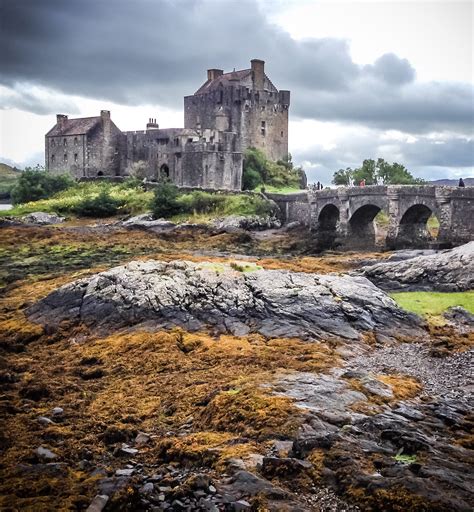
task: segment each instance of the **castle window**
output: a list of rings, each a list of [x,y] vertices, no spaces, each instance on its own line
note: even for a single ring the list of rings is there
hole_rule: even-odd
[[[76,152],[74,155],[74,162],[77,162],[78,160],[78,155]]]
[[[187,141],[188,143],[192,143],[193,141],[193,139],[192,138],[188,138]]]
[[[66,162],[68,161],[68,155],[66,154],[64,154],[63,161]]]
[[[284,135],[284,133],[282,130],[281,132],[281,137],[285,136]]]
[[[266,123],[265,121],[261,121],[261,135],[264,136],[265,136],[266,132]]]
[[[54,147],[55,145],[55,143],[54,138],[51,142],[51,147]]]
[[[179,138],[175,138],[175,146],[179,146]]]
[[[66,146],[67,144],[67,140],[65,137],[63,140],[63,145]]]
[[[262,104],[261,109],[262,112],[265,111],[265,106],[263,105]]]
[[[51,161],[54,165],[55,160],[55,156],[54,153],[51,157]]]
[[[78,145],[78,139],[76,136],[74,139],[74,145]]]

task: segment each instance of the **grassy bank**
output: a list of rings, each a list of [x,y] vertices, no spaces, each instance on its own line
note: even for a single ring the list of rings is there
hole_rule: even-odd
[[[79,183],[48,198],[17,205],[12,210],[0,212],[0,216],[19,216],[38,211],[70,216],[95,216],[93,211],[88,212],[88,204],[101,202],[100,198],[105,196],[116,205],[114,215],[135,215],[151,210],[154,195],[154,191],[146,191],[136,182],[129,180],[122,183],[116,184],[105,182],[89,182]],[[166,216],[176,221],[205,222],[212,218],[229,215],[268,215],[271,211],[270,204],[259,196],[209,193],[198,191],[183,194],[177,193],[175,210]]]
[[[404,309],[422,316],[438,316],[451,307],[456,306],[460,306],[474,314],[474,290],[464,292],[455,292],[451,293],[435,292],[400,292],[391,294],[392,298]]]

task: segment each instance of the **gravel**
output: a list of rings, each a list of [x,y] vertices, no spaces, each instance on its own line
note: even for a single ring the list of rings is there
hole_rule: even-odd
[[[401,344],[387,347],[363,355],[360,355],[349,361],[348,368],[368,371],[376,373],[398,373],[405,374],[415,377],[422,383],[424,394],[432,397],[437,395],[447,398],[472,398],[474,390],[474,351],[459,352],[442,358],[430,356],[430,347],[424,344]]]

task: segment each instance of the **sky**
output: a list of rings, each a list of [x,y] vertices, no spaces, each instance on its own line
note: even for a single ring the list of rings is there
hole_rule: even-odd
[[[183,127],[183,97],[196,91],[205,80],[208,67],[228,70],[249,68],[252,57],[266,60],[265,71],[277,88],[291,90],[289,149],[295,163],[304,166],[310,182],[320,181],[329,185],[333,173],[340,168],[359,166],[365,158],[379,158],[404,164],[414,175],[430,180],[474,176],[474,146],[473,1],[444,0],[354,1],[340,0],[79,0],[0,0],[0,161],[21,166],[44,164],[44,134],[54,125],[56,112],[76,117],[97,116],[102,109],[111,110],[113,120],[121,130],[143,129],[149,117],[157,118],[160,127]]]

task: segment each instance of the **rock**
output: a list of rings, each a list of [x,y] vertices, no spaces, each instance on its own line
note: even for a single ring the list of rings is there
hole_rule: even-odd
[[[314,466],[310,462],[293,458],[263,457],[262,474],[266,477],[276,477],[274,476],[285,477],[294,476],[311,469]]]
[[[289,223],[284,226],[286,231],[290,231],[294,229],[296,229],[302,226],[302,223],[299,221],[294,221]]]
[[[151,482],[149,482],[145,484],[140,488],[140,493],[143,494],[150,494],[152,493],[154,489],[154,484]]]
[[[199,264],[185,261],[161,262],[151,260],[133,262],[63,286],[28,309],[30,320],[56,327],[64,320],[74,323],[84,322],[87,326],[114,329],[150,320],[162,327],[180,326],[188,330],[197,330],[207,326],[220,332],[229,332],[237,336],[256,331],[268,337],[326,338],[332,336],[354,340],[361,339],[360,331],[375,330],[392,336],[408,330],[413,338],[424,335],[421,329],[422,322],[417,316],[404,311],[387,295],[362,277],[301,273],[279,270],[258,270],[251,272],[238,272],[226,265],[220,265],[217,272],[212,264]]]
[[[132,448],[126,444],[122,444],[122,446],[117,450],[116,455],[121,456],[133,457],[139,453],[139,450],[135,448]]]
[[[168,221],[164,219],[153,219],[152,213],[145,213],[131,218],[123,221],[122,226],[129,228],[135,228],[159,230],[169,230],[175,228],[176,224],[172,222]]]
[[[149,443],[151,439],[150,435],[147,434],[140,431],[136,437],[134,442],[137,447],[141,447],[144,446]]]
[[[228,232],[233,229],[255,230],[276,229],[281,227],[281,222],[275,217],[267,216],[263,217],[259,216],[229,216],[212,220],[210,224],[212,227],[219,231],[223,231]]]
[[[456,325],[460,325],[470,327],[474,327],[474,315],[465,309],[456,305],[455,307],[451,307],[446,310],[443,315],[445,318]]]
[[[253,497],[251,496],[261,495],[271,499],[285,499],[289,494],[281,488],[276,486],[270,482],[247,471],[239,471],[231,477],[227,485],[222,486],[224,491],[232,494],[236,494],[240,497],[246,496]]]
[[[23,223],[39,225],[46,225],[63,223],[66,219],[55,214],[51,214],[43,212],[34,212],[24,216],[20,218]]]
[[[393,253],[387,260],[392,262],[399,261],[404,261],[415,257],[422,256],[427,256],[432,255],[437,253],[437,250],[427,249],[409,249],[405,250],[398,250]]]
[[[109,499],[110,498],[106,495],[97,495],[92,501],[89,506],[86,510],[86,512],[101,512],[105,507]]]
[[[242,512],[251,511],[252,509],[251,505],[248,501],[244,500],[238,500],[240,501],[231,502],[230,505],[230,510],[234,512]]]
[[[135,470],[134,468],[127,468],[123,469],[120,469],[116,470],[115,475],[120,477],[121,476],[128,477],[132,476]]]
[[[361,381],[362,386],[368,393],[385,398],[391,399],[394,397],[392,389],[387,385],[376,379],[368,378]]]
[[[59,407],[54,407],[52,411],[52,415],[57,417],[58,416],[62,416],[64,412],[63,408]]]
[[[379,286],[384,289],[456,291],[462,291],[474,289],[474,241],[458,247],[428,255],[419,256],[403,261],[395,262],[387,261],[364,267],[360,270],[366,277]]]
[[[54,422],[50,419],[46,417],[42,416],[41,416],[39,417],[38,418],[38,422],[43,425],[48,426],[46,425],[54,424]]]
[[[47,460],[45,461],[53,460],[57,458],[57,455],[50,450],[41,446],[35,450],[35,452],[36,456],[40,459],[44,461]]]

